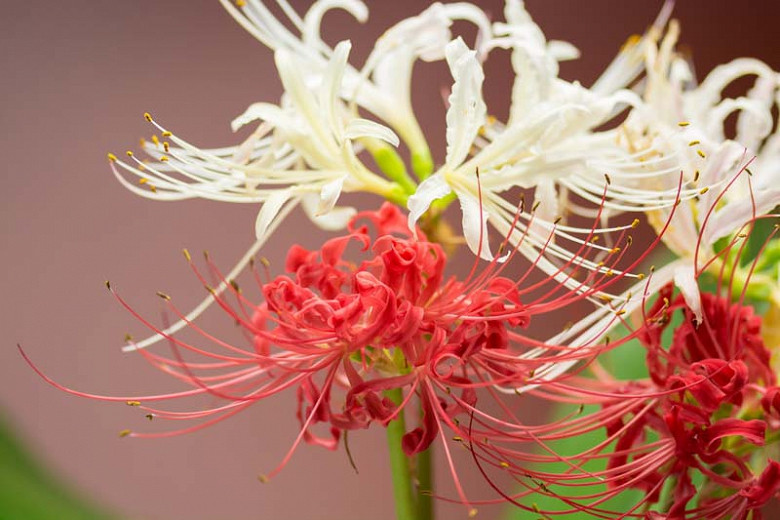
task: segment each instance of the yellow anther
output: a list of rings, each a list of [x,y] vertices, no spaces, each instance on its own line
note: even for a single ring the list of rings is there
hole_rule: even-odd
[[[505,468],[509,468],[510,466],[507,462],[503,461],[502,461],[499,463],[501,467]]]
[[[170,149],[169,143],[166,141],[167,142],[163,142],[163,145],[165,152],[169,152],[169,147]]]
[[[164,131],[160,134],[164,137],[168,137],[172,136],[172,132],[165,130],[167,131]]]
[[[469,518],[473,518],[477,516],[478,512],[476,508],[473,508],[469,510],[468,515]]]
[[[455,436],[451,439],[456,442],[459,442],[463,441],[463,438],[459,436]]]
[[[127,333],[126,333],[124,337],[124,341],[127,343],[129,343],[133,341],[133,338],[131,334]]]
[[[641,281],[642,280],[646,277],[645,276],[643,273],[639,273],[637,276],[637,279]]]
[[[619,50],[624,53],[626,50],[635,46],[641,41],[641,36],[637,34],[632,34],[624,43]]]
[[[701,143],[700,142],[699,140],[698,140],[694,140],[690,142],[689,141],[689,146],[695,146]]]
[[[697,149],[697,154],[702,158],[706,158],[706,154],[700,149],[698,151]]]
[[[267,483],[269,480],[269,478],[265,475],[260,474],[257,478],[259,482],[263,483]]]
[[[640,220],[639,219],[635,219],[632,221],[631,228],[636,228],[640,224]]]
[[[134,401],[132,400],[125,403],[129,406],[131,406],[136,407],[141,405],[140,401]]]
[[[154,120],[149,112],[145,112],[144,114],[144,118],[148,121],[146,122],[151,122]]]
[[[159,160],[162,162],[166,162],[170,159],[166,156],[161,156]]]
[[[156,134],[153,134],[151,137],[152,142],[157,146],[159,147],[160,143],[160,141]]]
[[[145,178],[140,178],[138,181],[139,184],[145,184],[149,182],[149,179]]]
[[[113,153],[108,153],[107,156],[108,160],[112,162],[114,162],[118,159],[117,158]]]
[[[191,256],[188,250],[189,249],[184,248],[182,251],[185,258],[189,263],[191,260]]]
[[[133,152],[129,150],[125,152],[128,157],[133,157]]]
[[[609,253],[611,254],[615,254],[621,251],[621,248],[619,247],[613,247],[615,248],[611,249]]]
[[[626,310],[624,309],[622,309],[616,312],[616,316],[622,316],[626,314]]]
[[[244,0],[236,0],[235,3],[237,7],[243,7],[246,5],[246,1]]]
[[[699,192],[699,194],[703,195],[709,191],[709,187],[703,187]]]
[[[167,301],[168,301],[172,298],[170,296],[165,293],[158,291],[156,293],[158,297],[159,297]]]
[[[155,193],[157,192],[157,189],[155,185],[149,184],[149,187],[152,192]]]
[[[132,433],[130,429],[125,429],[119,432],[119,437],[122,438],[129,436]]]
[[[680,122],[678,122],[678,126],[682,127],[686,127],[690,125],[690,122],[684,121]]]
[[[145,138],[141,137],[139,140],[139,144],[142,148],[143,147],[145,146],[147,142]]]

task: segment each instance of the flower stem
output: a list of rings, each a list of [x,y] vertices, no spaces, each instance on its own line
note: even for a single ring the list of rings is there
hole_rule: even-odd
[[[402,437],[405,433],[405,422],[403,410],[401,411],[395,420],[391,421],[387,427],[387,435],[393,484],[397,520],[418,520],[417,512],[413,494],[411,474],[409,464],[409,459],[403,451],[401,444]],[[401,388],[386,391],[385,395],[399,406],[403,400],[403,394]]]
[[[428,449],[420,453],[417,458],[417,476],[419,483],[419,489],[420,493],[418,497],[417,508],[419,520],[433,520],[434,516],[434,504],[432,495],[433,487],[432,456],[433,444]]]

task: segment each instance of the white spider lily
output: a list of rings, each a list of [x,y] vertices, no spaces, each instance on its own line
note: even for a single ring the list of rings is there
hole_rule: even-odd
[[[696,278],[699,268],[715,254],[713,247],[718,239],[736,234],[756,215],[766,214],[780,202],[780,132],[772,114],[773,106],[780,107],[780,75],[758,60],[742,58],[716,68],[697,86],[689,63],[674,52],[680,28],[673,22],[661,44],[647,47],[647,74],[644,97],[645,107],[631,113],[624,125],[625,135],[631,146],[649,158],[656,156],[690,180],[703,186],[698,197],[687,201],[678,209],[674,221],[663,237],[668,247],[679,257],[665,273],[668,279],[678,285],[691,309],[700,317],[700,299]],[[724,88],[743,76],[756,76],[754,86],[746,96],[735,98],[723,97]],[[726,118],[737,112],[736,135],[734,141],[725,137]],[[646,185],[670,187],[676,180],[669,177],[641,180]],[[660,209],[648,215],[657,228],[668,216],[668,210]],[[731,182],[748,163],[753,176],[743,175]]]
[[[466,20],[475,24],[479,29],[478,42],[489,41],[491,26],[484,12],[474,5],[465,2],[448,4],[435,3],[418,15],[404,20],[387,30],[378,40],[364,67],[359,70],[349,65],[345,68],[340,93],[344,98],[368,110],[397,132],[412,152],[412,163],[416,172],[427,175],[433,166],[428,146],[414,114],[411,104],[410,85],[413,65],[418,58],[427,61],[444,59],[444,47],[452,38],[449,28],[454,20]],[[219,0],[231,16],[252,35],[271,49],[284,49],[299,61],[302,73],[308,75],[307,80],[315,83],[322,74],[333,51],[320,37],[320,25],[325,12],[337,8],[347,11],[360,22],[367,21],[368,9],[360,0],[321,0],[314,2],[302,19],[286,0],[276,0],[295,30],[289,30],[260,0],[246,0],[235,6],[228,0]]]
[[[132,163],[112,158],[112,167],[121,183],[137,194],[159,200],[177,200],[196,197],[228,202],[263,203],[256,222],[256,234],[260,239],[282,206],[293,200],[301,200],[317,222],[327,228],[341,226],[352,213],[347,209],[332,211],[342,191],[368,191],[392,199],[397,196],[398,186],[368,170],[357,158],[353,140],[366,139],[382,140],[396,147],[398,139],[392,131],[378,123],[351,116],[338,95],[350,47],[349,42],[341,42],[336,48],[321,79],[321,83],[315,87],[306,84],[297,57],[280,48],[276,53],[276,63],[286,92],[281,107],[263,102],[253,105],[233,122],[234,129],[258,120],[263,122],[242,146],[217,150],[201,150],[178,137],[147,117],[173,145],[156,139],[145,149],[155,162],[142,162],[129,152]],[[120,171],[139,178],[142,185],[132,184]]]
[[[468,50],[460,39],[447,45],[447,60],[454,80],[447,117],[447,156],[444,165],[431,177],[425,180],[408,200],[410,226],[414,224],[435,200],[454,192],[460,201],[463,212],[464,236],[469,247],[486,259],[492,258],[488,240],[487,222],[504,235],[518,241],[533,220],[526,242],[527,253],[534,258],[552,230],[575,245],[583,241],[575,235],[592,233],[590,228],[553,226],[552,221],[563,214],[557,203],[566,190],[600,206],[603,198],[605,171],[617,181],[610,188],[603,207],[618,211],[671,207],[680,196],[687,198],[696,195],[693,189],[644,189],[635,182],[635,176],[677,176],[673,171],[643,162],[619,143],[617,130],[598,132],[593,130],[609,121],[621,107],[640,105],[642,100],[631,91],[620,89],[605,95],[594,93],[576,83],[570,83],[558,78],[558,61],[576,57],[576,49],[561,42],[548,42],[518,0],[507,0],[506,23],[494,24],[495,39],[487,46],[512,48],[512,64],[516,74],[509,120],[503,125],[489,119],[481,94],[483,72],[476,52]],[[515,232],[511,230],[517,205],[506,200],[505,193],[516,187],[536,188],[536,197],[541,204],[538,212],[522,212]],[[548,244],[547,253],[562,260],[570,260],[573,254],[557,244]],[[583,267],[598,268],[598,263],[583,261]]]

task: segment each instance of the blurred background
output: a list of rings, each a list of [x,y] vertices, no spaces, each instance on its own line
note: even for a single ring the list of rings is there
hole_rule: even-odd
[[[24,2],[5,0],[0,3],[0,109],[2,171],[0,257],[3,288],[0,357],[0,509],[1,519],[74,518],[179,519],[392,519],[393,510],[383,431],[371,430],[351,436],[351,448],[360,473],[356,476],[344,454],[303,445],[282,474],[265,486],[255,476],[275,467],[297,434],[293,393],[258,405],[213,428],[182,437],[156,440],[119,439],[119,430],[146,426],[142,415],[126,406],[71,397],[48,386],[25,365],[15,347],[18,342],[45,372],[63,384],[86,391],[118,395],[176,390],[174,381],[148,367],[140,356],[120,353],[125,332],[144,338],[145,330],[109,296],[102,282],[109,278],[130,303],[154,320],[161,309],[155,290],[173,294],[179,307],[189,309],[204,295],[182,258],[180,248],[208,249],[217,263],[228,270],[251,243],[256,207],[197,201],[162,204],[134,197],[115,181],[106,162],[106,152],[122,153],[151,131],[142,114],[146,111],[193,143],[207,147],[234,145],[244,136],[233,136],[228,123],[253,101],[277,102],[281,92],[271,53],[234,23],[215,0],[81,0]],[[630,34],[642,32],[653,20],[662,3],[601,0],[578,2],[527,0],[528,9],[549,38],[569,40],[583,52],[580,60],[563,64],[562,76],[590,84]],[[682,42],[691,48],[700,78],[715,65],[742,56],[756,56],[780,70],[780,49],[776,36],[780,3],[679,0],[674,14],[682,23]],[[368,1],[372,16],[364,26],[337,12],[326,17],[325,34],[329,43],[348,38],[354,42],[352,63],[362,64],[377,36],[389,25],[428,6],[419,0]],[[440,64],[415,68],[416,105],[437,159],[444,150],[442,89],[451,83],[445,67]],[[263,249],[277,274],[292,237],[313,248],[325,237],[296,213]],[[486,62],[486,94],[490,112],[502,117],[507,111],[512,77],[507,56],[496,56]],[[234,334],[232,324],[217,313],[207,319],[213,330]],[[465,518],[465,509],[440,504],[441,518]],[[499,19],[502,1],[476,2]],[[499,518],[501,508],[482,508],[479,518]],[[479,476],[463,470],[462,478],[479,487]],[[81,497],[89,505],[76,505],[70,495]],[[310,2],[291,2],[302,11]]]

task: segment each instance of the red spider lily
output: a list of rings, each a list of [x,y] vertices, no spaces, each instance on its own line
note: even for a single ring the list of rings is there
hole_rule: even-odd
[[[251,338],[252,349],[235,346],[188,322],[189,327],[220,349],[206,349],[165,333],[135,312],[109,285],[111,292],[135,317],[168,340],[173,356],[169,357],[138,349],[149,362],[192,388],[181,392],[149,396],[107,397],[67,389],[33,368],[54,386],[77,395],[113,401],[128,401],[158,419],[199,421],[193,426],[160,433],[122,432],[130,437],[157,437],[192,432],[230,417],[256,402],[287,389],[296,389],[301,430],[291,449],[268,478],[280,471],[302,440],[334,450],[343,431],[388,424],[416,399],[421,413],[419,424],[404,435],[401,446],[409,456],[425,451],[437,437],[441,438],[461,502],[468,504],[454,467],[448,437],[465,444],[478,443],[484,461],[503,468],[507,459],[532,462],[536,458],[521,446],[540,442],[536,437],[557,427],[528,427],[513,413],[516,404],[496,389],[519,389],[544,381],[538,372],[559,363],[593,359],[602,345],[591,340],[577,348],[532,340],[521,333],[533,317],[580,301],[601,298],[645,258],[651,246],[621,272],[616,268],[631,240],[625,233],[637,224],[615,228],[621,234],[609,255],[590,273],[580,266],[595,254],[588,236],[573,259],[561,265],[559,271],[569,288],[552,278],[523,286],[532,268],[515,280],[501,276],[523,239],[505,255],[506,262],[492,261],[478,275],[475,268],[465,281],[445,277],[446,256],[442,247],[410,232],[405,218],[394,205],[386,204],[378,211],[360,213],[350,223],[347,235],[329,240],[316,252],[295,245],[289,252],[285,268],[290,275],[266,279],[251,265],[264,299],[259,305],[250,300],[234,281],[226,281],[207,257],[210,274],[230,288],[226,296],[216,291],[184,252],[199,280],[212,292],[214,300]],[[159,409],[149,403],[198,395],[210,395],[225,400],[223,404],[189,412],[175,412]],[[476,404],[484,398],[496,401],[503,413],[494,417]],[[351,245],[357,246],[364,259],[356,264],[344,256]],[[402,389],[404,397],[399,405],[384,396],[384,391]],[[175,317],[186,319],[167,295],[160,294]],[[607,326],[616,321],[620,312],[615,308]],[[472,417],[468,429],[460,423],[464,416]],[[197,363],[184,358],[195,354],[203,359]],[[314,432],[318,424],[326,428],[326,434]]]

